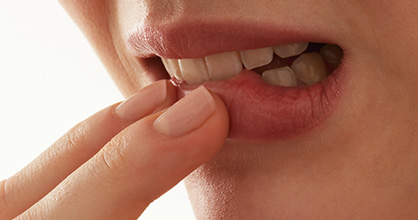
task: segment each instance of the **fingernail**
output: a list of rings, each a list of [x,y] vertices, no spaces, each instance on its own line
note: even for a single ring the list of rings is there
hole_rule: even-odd
[[[161,80],[146,87],[142,89],[138,92],[130,97],[119,105],[115,110],[116,115],[121,118],[126,120],[135,121],[140,119],[154,112],[154,110],[160,106],[166,99],[167,95],[167,81]]]
[[[186,134],[199,127],[211,116],[215,109],[215,103],[213,97],[205,87],[202,86],[197,89],[193,91],[172,106],[165,112],[154,122],[154,126],[158,132],[171,137],[178,137]]]

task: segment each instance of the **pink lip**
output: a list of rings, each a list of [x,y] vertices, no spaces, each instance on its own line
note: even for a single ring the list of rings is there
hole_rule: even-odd
[[[308,131],[318,125],[333,113],[342,97],[347,79],[344,61],[339,68],[323,81],[308,87],[302,87],[288,88],[272,86],[264,82],[259,75],[254,72],[245,70],[236,77],[228,80],[207,82],[205,86],[219,95],[227,106],[230,116],[230,138],[255,141],[264,141],[288,138]],[[234,24],[223,22],[204,23],[195,21],[186,23],[154,26],[141,25],[135,28],[128,37],[128,46],[135,56],[140,59],[158,55],[165,58],[197,58],[212,54],[229,51],[235,51],[298,42],[316,42],[337,43],[333,38],[323,36],[324,32],[314,27],[310,30],[301,31],[284,25],[278,26],[254,24]],[[182,84],[179,88],[179,93],[183,95],[197,87]],[[150,73],[160,72],[162,71],[149,70]]]
[[[240,23],[227,21],[201,22],[195,20],[193,21],[185,21],[181,23],[151,25],[141,24],[132,29],[128,37],[127,42],[128,47],[135,56],[142,58],[146,58],[156,56],[167,58],[198,58],[213,54],[224,52],[258,48],[300,42],[311,42],[338,43],[328,36],[324,36],[324,31],[309,25],[309,31],[305,26],[303,30],[283,24],[277,25],[271,24],[249,23]]]

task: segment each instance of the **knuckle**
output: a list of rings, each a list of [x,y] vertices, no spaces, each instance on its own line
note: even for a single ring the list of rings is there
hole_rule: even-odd
[[[82,146],[86,141],[87,143],[86,130],[88,130],[88,126],[86,122],[81,122],[81,123],[74,127],[65,135],[63,137],[59,142],[58,145],[60,145],[63,149],[64,150],[69,150],[77,148],[77,146]]]
[[[107,147],[102,149],[100,154],[99,155],[100,159],[102,163],[109,171],[113,173],[122,174],[126,171],[130,164],[129,161],[130,161],[128,157],[123,150],[127,148],[128,146],[128,141],[122,136],[115,136],[109,143]]]
[[[16,219],[21,220],[21,219],[28,220],[45,219],[47,219],[47,216],[42,212],[46,210],[40,210],[28,209],[28,210],[23,213],[24,214],[19,215]]]

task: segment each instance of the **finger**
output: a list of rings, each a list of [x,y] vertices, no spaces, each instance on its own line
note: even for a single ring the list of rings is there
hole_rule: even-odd
[[[172,106],[167,111],[144,118],[124,130],[113,139],[97,154],[72,174],[43,199],[16,219],[24,219],[30,216],[37,219],[136,219],[151,202],[167,191],[199,166],[209,160],[220,150],[227,136],[229,123],[227,111],[219,97],[208,92],[204,87],[200,87]]]
[[[99,151],[99,150],[117,134],[132,123],[143,117],[167,107],[176,101],[176,90],[168,81],[164,80],[155,83],[141,90],[118,107],[118,104],[113,105],[99,112],[77,125],[44,152],[30,164],[22,170],[1,184],[4,190],[0,190],[0,207],[8,206],[0,215],[1,219],[7,219],[16,216],[28,208],[48,193],[57,185],[71,173]]]

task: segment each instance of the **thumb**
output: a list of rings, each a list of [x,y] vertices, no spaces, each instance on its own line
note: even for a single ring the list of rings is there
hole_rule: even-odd
[[[41,219],[62,219],[64,215],[66,219],[136,219],[151,202],[174,186],[191,172],[214,156],[221,148],[228,134],[229,122],[227,111],[225,106],[218,96],[208,91],[204,87],[200,87],[176,103],[165,111],[147,117],[136,122],[117,135],[93,157],[74,172],[56,188],[40,201],[20,216],[23,220],[27,216],[35,216]]]

